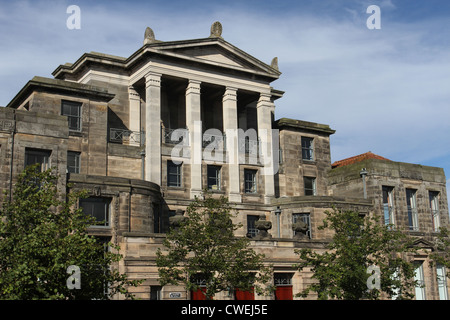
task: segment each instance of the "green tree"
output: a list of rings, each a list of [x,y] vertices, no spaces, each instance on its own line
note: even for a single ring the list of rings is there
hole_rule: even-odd
[[[201,278],[206,287],[205,293],[206,299],[212,299],[216,293],[227,290],[233,290],[237,288],[243,291],[248,291],[253,288],[260,295],[271,288],[265,285],[271,278],[271,268],[263,263],[264,255],[255,253],[253,249],[249,247],[250,242],[247,237],[235,237],[235,231],[243,226],[233,223],[232,218],[238,214],[230,206],[227,197],[214,198],[206,191],[203,199],[196,198],[188,207],[184,219],[177,228],[171,228],[164,242],[165,250],[158,249],[156,262],[158,267],[161,285],[172,284],[176,285],[183,283],[187,289],[195,291],[199,288],[197,279]]]
[[[333,236],[323,252],[307,248],[294,251],[300,256],[300,262],[294,267],[301,270],[307,267],[311,268],[312,276],[315,281],[297,295],[304,297],[313,292],[318,293],[318,299],[343,299],[348,300],[371,299],[379,299],[383,291],[389,298],[402,299],[409,299],[413,297],[416,283],[414,279],[414,264],[406,258],[407,252],[414,252],[411,238],[401,231],[395,230],[394,226],[381,224],[378,219],[374,217],[360,215],[359,212],[338,210],[333,207],[333,211],[326,211],[326,217],[319,229],[328,229],[333,232]]]
[[[435,248],[434,252],[430,254],[431,262],[432,265],[435,264],[444,266],[446,271],[446,276],[450,278],[450,231],[444,227],[439,227],[439,233],[436,238],[435,244]]]
[[[22,300],[37,299],[107,299],[120,292],[127,297],[132,297],[128,291],[128,286],[137,285],[137,281],[129,281],[126,275],[120,273],[112,266],[123,258],[118,253],[118,246],[106,251],[105,244],[87,233],[87,228],[93,224],[93,219],[84,214],[81,209],[75,209],[78,198],[86,196],[86,192],[76,192],[63,195],[57,192],[57,177],[49,170],[40,173],[36,165],[26,168],[20,175],[14,189],[12,200],[5,197],[0,213],[0,299],[18,299]],[[68,278],[72,276],[67,271],[70,266],[77,266],[79,270],[79,290]]]

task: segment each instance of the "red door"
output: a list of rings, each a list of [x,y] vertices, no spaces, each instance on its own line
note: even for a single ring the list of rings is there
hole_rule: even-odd
[[[254,300],[254,290],[252,287],[250,291],[243,291],[239,289],[236,289],[235,292],[235,300]]]
[[[275,300],[293,300],[292,286],[278,286],[276,287],[275,296]]]
[[[206,300],[206,296],[205,291],[206,293],[206,287],[201,287],[196,290],[198,291],[191,291],[191,300]]]

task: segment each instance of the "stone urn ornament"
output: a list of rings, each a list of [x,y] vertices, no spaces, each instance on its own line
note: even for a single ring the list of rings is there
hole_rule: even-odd
[[[260,215],[258,220],[255,223],[255,228],[259,230],[258,234],[252,239],[259,240],[267,240],[272,238],[272,235],[267,232],[272,228],[272,223],[271,221],[267,221],[265,215]]]

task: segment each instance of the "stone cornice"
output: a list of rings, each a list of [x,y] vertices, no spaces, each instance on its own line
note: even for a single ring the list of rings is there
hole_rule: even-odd
[[[6,107],[15,108],[19,107],[22,102],[26,100],[31,93],[36,90],[50,92],[56,92],[71,95],[79,95],[84,97],[107,102],[114,98],[115,95],[110,93],[105,89],[69,81],[39,77],[37,76],[32,78],[17,94],[9,103]]]

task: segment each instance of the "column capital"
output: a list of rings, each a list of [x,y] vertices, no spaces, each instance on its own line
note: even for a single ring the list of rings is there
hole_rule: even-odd
[[[140,96],[135,89],[132,85],[128,87],[128,92],[130,101],[131,100],[139,100],[140,98]]]
[[[271,95],[266,93],[261,93],[258,101],[256,107],[257,109],[265,107],[266,108],[270,108],[273,112],[275,108],[275,105],[271,99]]]
[[[160,87],[161,85],[161,80],[162,74],[153,72],[148,72],[145,76],[145,82],[146,88],[150,87],[151,86],[156,87]]]
[[[227,86],[224,93],[223,98],[223,102],[230,100],[235,101],[237,100],[237,88]]]
[[[188,84],[186,88],[186,95],[191,94],[200,94],[201,85],[201,81],[200,81],[189,79]]]

